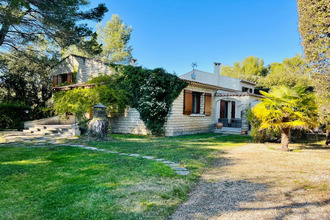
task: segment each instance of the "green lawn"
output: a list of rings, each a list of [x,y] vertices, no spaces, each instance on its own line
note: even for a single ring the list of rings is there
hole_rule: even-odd
[[[231,135],[223,136],[212,134],[200,134],[170,138],[155,138],[143,136],[125,135],[112,135],[116,140],[105,142],[89,142],[89,146],[112,150],[125,153],[136,153],[148,156],[153,156],[176,162],[189,169],[191,173],[186,176],[179,175],[162,163],[141,158],[123,156],[71,147],[61,146],[33,147],[27,144],[23,145],[0,145],[0,207],[1,219],[163,219],[171,213],[177,205],[185,199],[188,191],[198,179],[200,173],[209,166],[215,151],[241,145],[251,140],[249,137]]]

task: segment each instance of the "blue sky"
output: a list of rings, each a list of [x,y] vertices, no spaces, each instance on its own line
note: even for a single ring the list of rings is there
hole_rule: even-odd
[[[180,75],[190,71],[192,62],[197,62],[197,69],[213,72],[213,62],[219,62],[232,65],[235,60],[241,60],[248,56],[256,56],[264,59],[266,65],[273,62],[280,62],[287,57],[292,57],[302,52],[298,30],[298,18],[295,0],[161,0],[91,0],[91,5],[94,6],[100,3],[105,3],[109,10],[103,20],[104,25],[110,19],[112,14],[118,14],[126,24],[131,25],[133,29],[130,42],[133,47],[133,57],[138,59],[138,64],[148,68],[163,67],[169,72],[175,72]]]

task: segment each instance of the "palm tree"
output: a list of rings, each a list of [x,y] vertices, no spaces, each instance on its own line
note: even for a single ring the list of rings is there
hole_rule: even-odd
[[[298,87],[290,88],[286,86],[280,86],[272,89],[269,93],[261,92],[264,97],[261,103],[257,104],[252,110],[253,113],[261,123],[259,130],[269,129],[281,132],[281,140],[282,150],[289,151],[288,145],[290,140],[290,129],[309,129],[316,126],[317,122],[316,118],[317,110],[313,93],[306,91],[306,88]]]

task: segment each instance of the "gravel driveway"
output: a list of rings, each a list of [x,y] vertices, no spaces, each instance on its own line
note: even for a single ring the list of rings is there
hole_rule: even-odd
[[[223,154],[214,155],[217,159],[214,167],[205,173],[196,188],[192,190],[187,201],[177,208],[174,214],[168,219],[241,219],[330,219],[330,153],[329,149],[313,149],[290,152],[283,152],[269,148],[264,145],[258,144],[249,144],[244,146],[229,150]]]

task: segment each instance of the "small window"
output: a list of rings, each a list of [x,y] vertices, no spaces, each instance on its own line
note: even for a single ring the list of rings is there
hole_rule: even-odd
[[[249,90],[249,88],[243,87],[242,88],[242,92],[248,92]]]
[[[201,93],[195,92],[193,92],[192,95],[193,99],[192,106],[192,113],[195,114],[199,114],[200,112],[200,101]]]
[[[68,75],[66,74],[62,74],[60,75],[61,79],[61,83],[67,83]]]

